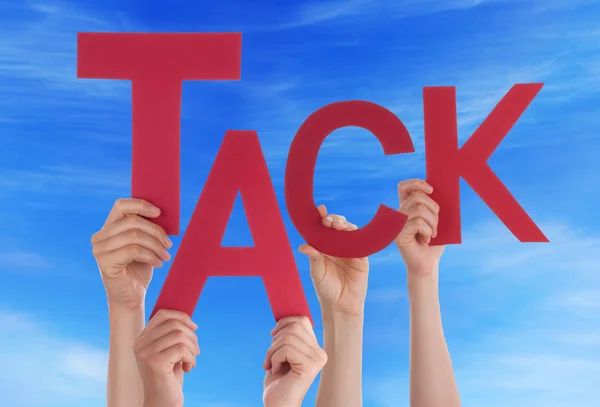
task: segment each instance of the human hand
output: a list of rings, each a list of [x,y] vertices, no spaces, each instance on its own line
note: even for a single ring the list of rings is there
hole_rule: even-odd
[[[369,265],[367,258],[338,258],[323,254],[308,244],[302,244],[298,250],[308,256],[310,261],[310,271],[312,279],[321,307],[325,311],[349,315],[362,315],[367,289]],[[324,227],[345,231],[358,230],[357,226],[347,221],[345,217],[333,214],[327,216],[327,208],[322,204],[318,208]]]
[[[267,352],[263,367],[267,371],[264,380],[263,402],[265,407],[300,407],[307,392],[318,374],[327,362],[327,355],[318,343],[309,319],[305,317],[288,317],[280,320],[271,333],[273,337],[272,344]]]
[[[102,229],[92,236],[91,241],[93,248],[92,252],[98,264],[110,307],[127,310],[137,310],[143,307],[146,290],[152,277],[153,267],[162,267],[162,262],[170,259],[170,254],[165,250],[173,245],[163,229],[145,218],[155,218],[159,216],[160,210],[151,204],[141,199],[119,199],[115,203]]]
[[[423,180],[413,179],[398,183],[398,191],[400,202],[399,212],[403,213],[408,216],[407,222],[395,242],[405,262],[409,274],[425,275],[436,270],[445,246],[429,246],[431,239],[436,236],[439,217],[439,205],[428,196],[433,192],[433,188]]]
[[[194,331],[198,328],[185,313],[171,310],[159,310],[151,320],[135,342],[133,347],[144,389],[144,407],[182,407],[184,399],[182,389],[184,372],[189,373],[196,364],[196,357],[200,352],[197,337]]]

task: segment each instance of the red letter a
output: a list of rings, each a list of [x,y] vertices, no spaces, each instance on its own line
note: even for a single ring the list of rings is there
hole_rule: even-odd
[[[440,206],[440,215],[437,238],[432,239],[432,244],[440,245],[461,243],[459,180],[462,176],[466,181],[506,226],[522,242],[549,242],[545,236],[487,164],[489,158],[541,89],[544,84],[520,84],[514,86],[504,97],[460,149],[458,143],[455,87],[425,87],[423,91],[424,107],[427,180],[435,189],[431,196]]]
[[[226,135],[211,171],[152,314],[161,309],[174,309],[192,315],[206,280],[211,276],[261,276],[276,320],[289,316],[311,316],[296,265],[258,138],[255,131],[229,131]],[[221,247],[221,242],[239,190],[241,195],[255,247]]]

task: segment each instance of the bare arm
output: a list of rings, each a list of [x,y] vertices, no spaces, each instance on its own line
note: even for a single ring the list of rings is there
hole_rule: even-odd
[[[438,272],[437,265],[435,270],[424,275],[408,272],[408,283],[410,302],[410,407],[460,407],[460,398],[455,379],[451,360],[443,330],[438,291]]]
[[[143,308],[135,311],[121,311],[114,309],[109,311],[110,335],[107,392],[107,407],[143,407],[143,391],[141,379],[133,349],[133,345],[145,326]]]
[[[322,370],[316,403],[316,407],[362,407],[362,356],[364,315],[349,315],[341,314],[330,311],[323,311],[324,339],[324,349],[328,356],[328,362]]]

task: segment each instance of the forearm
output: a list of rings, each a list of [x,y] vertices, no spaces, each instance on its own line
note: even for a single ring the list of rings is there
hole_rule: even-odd
[[[324,349],[328,357],[328,361],[322,371],[317,396],[316,407],[362,407],[362,356],[364,315],[358,315],[350,316],[323,311],[324,341]]]
[[[123,311],[115,309],[109,309],[110,331],[110,336],[107,391],[107,407],[143,407],[143,392],[141,379],[133,349],[133,344],[145,326],[144,309],[134,311]]]
[[[456,384],[451,360],[443,330],[439,299],[438,282],[438,271],[436,266],[432,271],[425,275],[409,272],[408,283],[410,302],[410,407],[460,407],[460,399]]]

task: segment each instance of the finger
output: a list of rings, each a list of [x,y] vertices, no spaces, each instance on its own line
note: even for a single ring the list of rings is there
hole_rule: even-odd
[[[331,214],[326,216],[322,219],[323,225],[329,228],[334,227],[339,228],[339,227],[344,225],[346,221],[346,217],[339,215]]]
[[[420,235],[423,243],[428,244],[431,240],[431,238],[433,231],[432,229],[423,218],[414,218],[406,223],[404,228],[405,232],[405,236],[410,237],[410,241],[414,238],[417,239]]]
[[[194,354],[193,349],[185,344],[181,343],[177,343],[165,349],[159,354],[158,359],[163,364],[174,365],[181,362],[189,369],[188,372],[192,367],[196,365],[196,354]]]
[[[180,330],[176,330],[168,333],[157,340],[156,341],[147,343],[146,349],[148,354],[158,354],[176,345],[184,345],[195,358],[200,352],[196,342],[182,331]]]
[[[134,244],[145,248],[152,251],[159,259],[166,261],[172,258],[166,249],[164,244],[153,237],[143,232],[139,229],[129,229],[97,244],[93,248],[93,252],[95,256],[106,252],[110,252],[129,245]]]
[[[299,246],[298,250],[309,258],[310,264],[310,272],[313,283],[315,287],[319,285],[322,281],[325,276],[324,257],[321,253],[308,244],[304,244]]]
[[[320,216],[323,218],[324,217],[327,215],[327,210],[325,205],[319,205],[317,208],[318,211]]]
[[[398,193],[400,201],[401,202],[408,198],[409,195],[418,190],[423,192],[429,194],[433,192],[433,188],[425,181],[418,179],[412,179],[410,180],[403,181],[398,184]]]
[[[141,246],[135,245],[129,245],[111,252],[101,254],[96,256],[99,264],[109,264],[114,266],[114,268],[121,269],[134,261],[150,265],[153,267],[158,268],[162,267],[162,261],[151,251]]]
[[[194,330],[198,330],[198,326],[191,319],[186,313],[176,310],[160,309],[149,322],[144,331],[151,330],[169,320],[176,320],[181,322],[185,324]]]
[[[292,324],[299,324],[312,334],[313,337],[316,338],[313,328],[309,318],[305,316],[292,316],[290,317],[281,318],[271,332],[270,331],[271,335],[275,335],[284,328]]]
[[[170,319],[157,326],[145,332],[143,331],[139,339],[140,343],[139,347],[144,347],[144,344],[148,345],[152,343],[157,342],[168,335],[174,333],[177,335],[186,335],[193,342],[198,354],[200,351],[197,336],[192,328],[184,322],[174,319]]]
[[[293,335],[286,335],[277,340],[267,351],[263,366],[265,370],[271,370],[275,375],[279,369],[274,362],[273,358],[276,353],[283,348],[293,348],[303,360],[310,360],[315,356],[313,349],[297,337]]]
[[[420,204],[426,206],[432,212],[436,215],[439,215],[440,208],[438,204],[430,197],[426,194],[421,191],[416,191],[401,203],[399,211],[403,213],[407,213],[406,211],[416,205]]]
[[[417,218],[421,218],[429,225],[432,230],[432,237],[436,237],[437,233],[438,217],[434,213],[433,214],[429,208],[422,204],[417,204],[408,210],[407,215],[409,220]]]
[[[135,215],[130,215],[105,227],[93,235],[91,241],[93,246],[112,237],[131,229],[138,229],[142,232],[147,234],[162,242],[167,248],[172,246],[172,243],[163,229],[158,225],[142,217]]]
[[[154,218],[158,217],[161,213],[159,208],[144,200],[135,198],[121,198],[116,201],[105,222],[105,226],[124,218],[129,215],[140,215],[145,217]]]
[[[272,368],[271,369],[272,374],[276,374],[282,371],[284,364],[288,363],[294,371],[305,370],[305,367],[311,359],[306,354],[296,347],[291,345],[284,345],[275,351],[270,358]]]
[[[271,353],[278,349],[278,344],[289,342],[287,336],[293,336],[297,338],[302,342],[308,346],[307,351],[308,352],[312,352],[308,350],[309,349],[319,348],[319,345],[313,330],[312,327],[308,328],[304,325],[306,320],[310,326],[309,318],[303,319],[303,318],[299,321],[295,321],[291,322],[279,329],[273,337]],[[270,361],[270,356],[268,352],[264,362],[264,368],[267,370],[271,368]]]
[[[298,247],[298,249],[301,253],[306,255],[311,261],[315,261],[319,259],[322,255],[321,253],[311,246],[307,244],[303,244]]]

